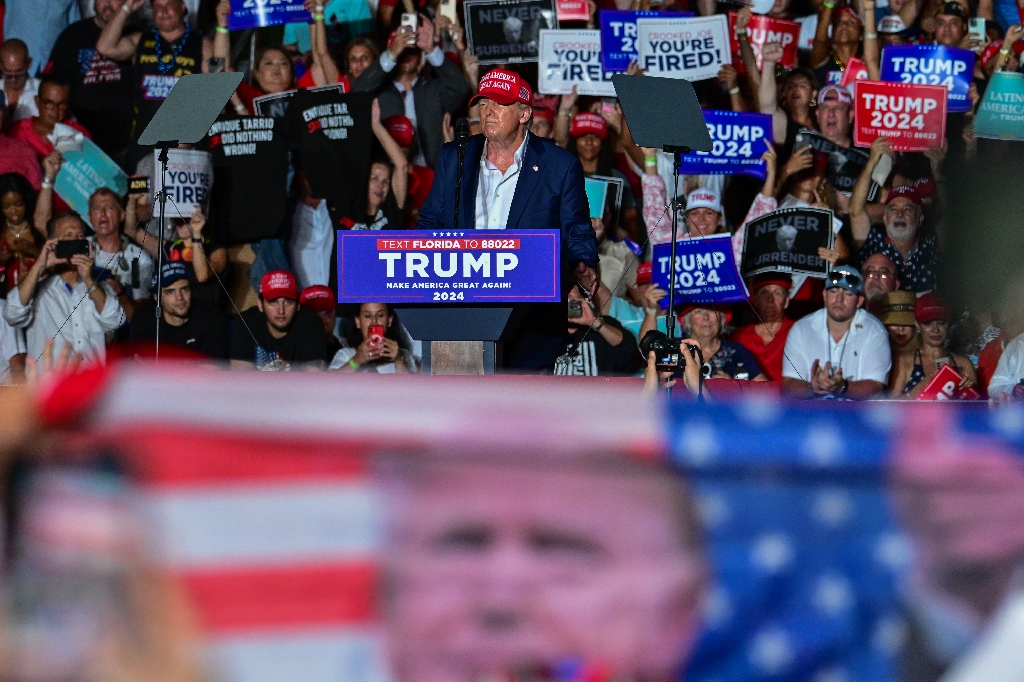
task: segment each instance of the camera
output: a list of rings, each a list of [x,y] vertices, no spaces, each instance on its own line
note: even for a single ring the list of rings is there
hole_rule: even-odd
[[[659,330],[649,330],[644,336],[639,345],[642,355],[646,359],[651,352],[655,353],[656,368],[660,371],[681,371],[685,368],[686,362],[685,356],[680,350],[682,338],[671,338]]]

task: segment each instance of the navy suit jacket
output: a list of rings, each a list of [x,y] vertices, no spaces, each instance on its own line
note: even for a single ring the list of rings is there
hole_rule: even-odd
[[[597,268],[598,254],[596,237],[591,224],[582,166],[577,158],[548,140],[529,134],[506,229],[561,229],[562,262],[574,269],[580,261],[592,268]],[[470,138],[463,157],[463,179],[458,226],[453,224],[457,167],[457,143],[447,143],[441,148],[430,193],[420,209],[417,229],[474,229],[480,162],[484,145],[484,136],[480,133]]]

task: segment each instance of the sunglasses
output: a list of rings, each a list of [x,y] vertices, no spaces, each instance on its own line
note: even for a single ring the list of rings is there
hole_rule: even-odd
[[[826,278],[826,289],[837,287],[841,287],[852,291],[856,291],[861,289],[863,285],[863,280],[859,275],[841,270],[837,270],[829,273]]]

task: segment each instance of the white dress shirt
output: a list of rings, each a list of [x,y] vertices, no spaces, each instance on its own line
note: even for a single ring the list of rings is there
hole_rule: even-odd
[[[56,357],[68,343],[87,360],[96,359],[105,361],[106,334],[119,328],[125,322],[125,314],[112,288],[105,282],[98,283],[106,292],[106,301],[102,312],[97,312],[95,304],[88,296],[89,289],[82,280],[71,287],[59,275],[49,275],[38,283],[33,297],[27,306],[22,304],[18,287],[10,290],[3,316],[13,327],[26,329],[27,352],[37,359],[42,353],[48,339],[55,339],[53,351]]]
[[[13,114],[10,119],[13,122],[40,115],[36,105],[35,98],[38,92],[39,82],[38,78],[31,77],[28,78],[23,91],[19,98]],[[0,89],[3,89],[6,97],[6,87],[4,83],[4,79],[0,77]],[[9,108],[13,103],[8,100]]]
[[[518,181],[529,136],[527,132],[522,143],[515,153],[512,165],[503,173],[487,159],[488,144],[485,140],[480,162],[480,168],[476,198],[475,217],[475,229],[506,229],[511,206]]]
[[[1019,335],[1010,341],[1006,346],[999,360],[988,387],[988,394],[990,398],[996,398],[1003,393],[1012,394],[1014,386],[1024,379],[1024,335]]]
[[[827,330],[827,310],[821,309],[798,320],[790,330],[785,344],[783,376],[810,382],[813,363],[816,359],[822,369],[828,361],[834,371],[842,368],[844,378],[851,381],[872,380],[885,384],[891,367],[891,354],[887,330],[879,320],[862,309],[857,310],[852,320],[850,330],[837,342]]]

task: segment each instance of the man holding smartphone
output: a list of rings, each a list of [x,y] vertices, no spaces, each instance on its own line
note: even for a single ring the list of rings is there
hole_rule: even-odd
[[[94,281],[93,269],[94,263],[89,242],[85,239],[86,225],[76,213],[62,213],[51,219],[47,226],[47,241],[35,263],[18,285],[9,292],[4,317],[12,326],[26,330],[27,352],[34,358],[40,358],[47,340],[53,339],[55,357],[69,344],[75,353],[87,360],[105,360],[106,335],[118,330],[125,321],[125,313],[108,281]]]

